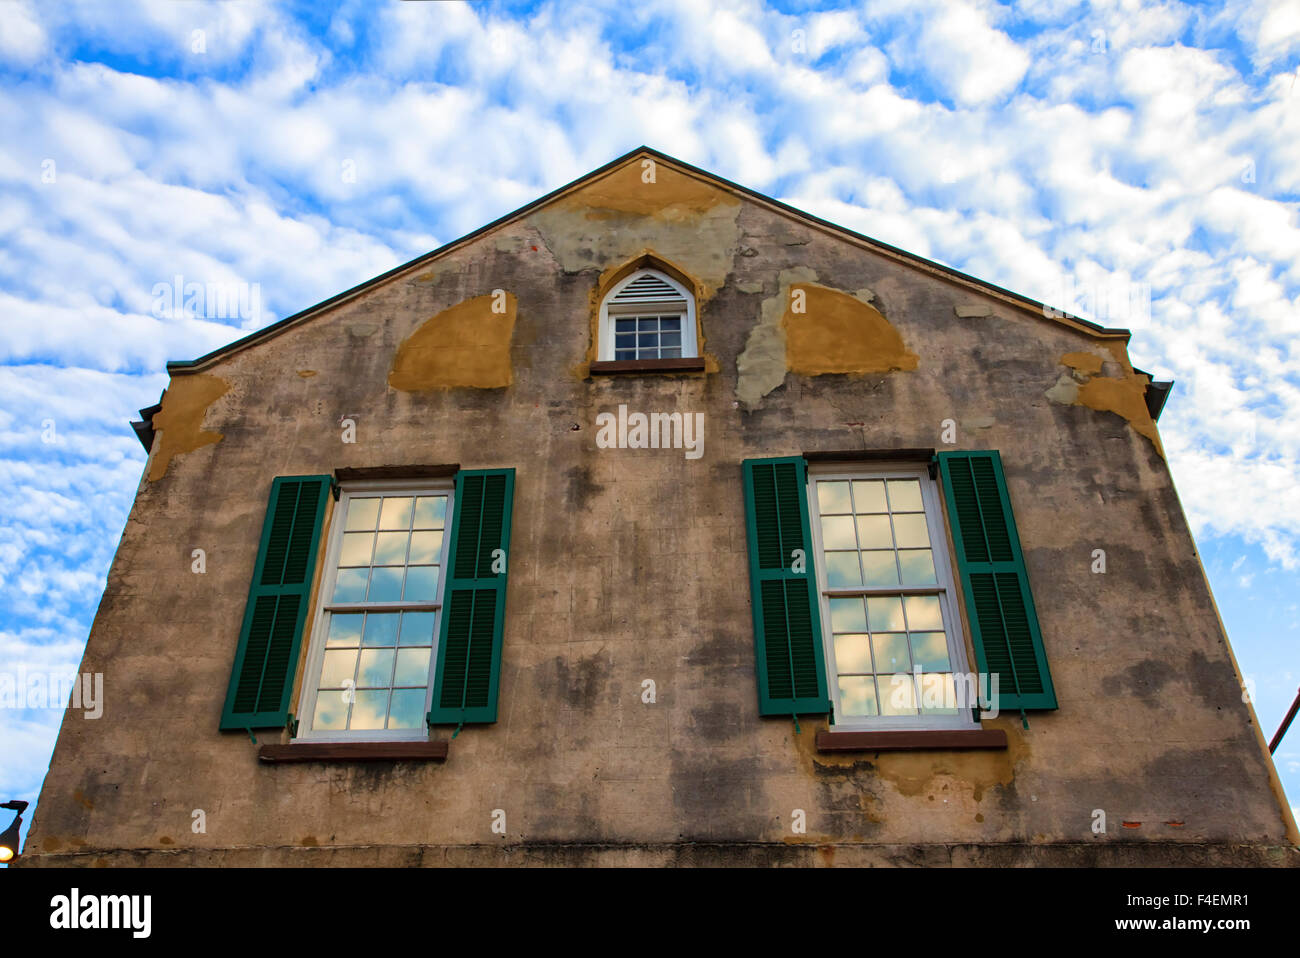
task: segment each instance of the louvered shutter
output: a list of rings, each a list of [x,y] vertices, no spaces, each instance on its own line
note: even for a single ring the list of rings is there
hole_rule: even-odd
[[[1002,709],[1056,709],[1057,704],[1000,459],[998,451],[940,452],[938,459],[979,671],[999,675],[999,704]]]
[[[829,705],[807,504],[804,460],[800,457],[745,460],[743,470],[760,715],[785,715],[829,712]],[[795,572],[796,550],[802,557],[801,572]]]
[[[330,476],[278,477],[273,481],[258,554],[221,721],[221,730],[279,728],[287,723],[291,691],[307,614],[324,513],[331,482]]]
[[[453,527],[441,618],[435,687],[428,722],[432,724],[495,723],[502,646],[514,477],[514,469],[461,472],[457,474]]]

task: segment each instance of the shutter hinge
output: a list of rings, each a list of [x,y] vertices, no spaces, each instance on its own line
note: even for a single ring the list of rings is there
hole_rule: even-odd
[[[331,477],[330,482],[330,490],[332,498],[335,502],[338,502],[340,497],[340,484],[337,477]]]
[[[938,479],[938,466],[939,464],[937,455],[931,457],[927,465],[929,477],[933,480]]]
[[[288,713],[288,719],[287,726],[289,730],[291,738],[296,738],[298,733],[299,721],[295,718],[293,713]]]
[[[255,736],[251,727],[247,727],[246,731],[249,736],[252,743],[256,745],[257,744],[257,740]]]

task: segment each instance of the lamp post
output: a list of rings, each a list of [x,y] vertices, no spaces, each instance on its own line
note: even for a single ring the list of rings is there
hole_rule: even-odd
[[[10,863],[19,857],[20,853],[19,829],[22,821],[22,813],[28,806],[28,802],[16,800],[0,804],[0,808],[11,810],[16,813],[15,818],[8,828],[0,836],[0,863]]]

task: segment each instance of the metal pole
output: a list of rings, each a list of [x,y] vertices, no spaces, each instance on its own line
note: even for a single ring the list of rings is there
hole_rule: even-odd
[[[1273,753],[1285,734],[1300,708],[1300,690],[1297,695],[1290,708],[1281,725],[1275,734],[1269,746],[1270,755]]]

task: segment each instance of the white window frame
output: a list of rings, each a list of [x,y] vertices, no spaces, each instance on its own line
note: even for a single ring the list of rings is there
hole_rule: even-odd
[[[614,319],[621,318],[672,315],[682,315],[681,358],[699,358],[698,340],[696,326],[696,308],[694,296],[681,283],[659,270],[649,268],[637,270],[619,282],[606,294],[601,304],[598,327],[598,361],[615,361]],[[616,304],[611,301],[628,285],[647,274],[668,283],[679,293],[681,299],[625,304]]]
[[[807,497],[815,560],[828,691],[834,707],[835,729],[860,731],[900,729],[967,729],[980,727],[970,708],[959,708],[956,715],[868,716],[845,716],[842,710],[829,605],[830,598],[878,595],[938,595],[949,648],[950,665],[954,674],[970,672],[948,541],[947,528],[941,513],[937,481],[931,478],[927,466],[885,462],[879,463],[812,465],[808,467]],[[818,499],[816,489],[818,480],[919,479],[937,582],[936,586],[914,587],[880,587],[828,588]]]
[[[303,676],[298,715],[299,731],[294,741],[328,742],[425,741],[430,737],[427,724],[418,729],[372,729],[315,731],[311,728],[318,693],[317,684],[322,666],[330,615],[336,611],[432,611],[436,612],[430,660],[430,672],[423,715],[428,715],[436,675],[449,549],[454,522],[454,483],[450,478],[411,484],[410,480],[363,481],[343,484],[332,515],[329,539],[311,631],[311,639]],[[333,596],[348,507],[352,499],[376,496],[410,496],[447,495],[447,507],[439,566],[438,588],[435,600],[430,602],[333,603]]]

